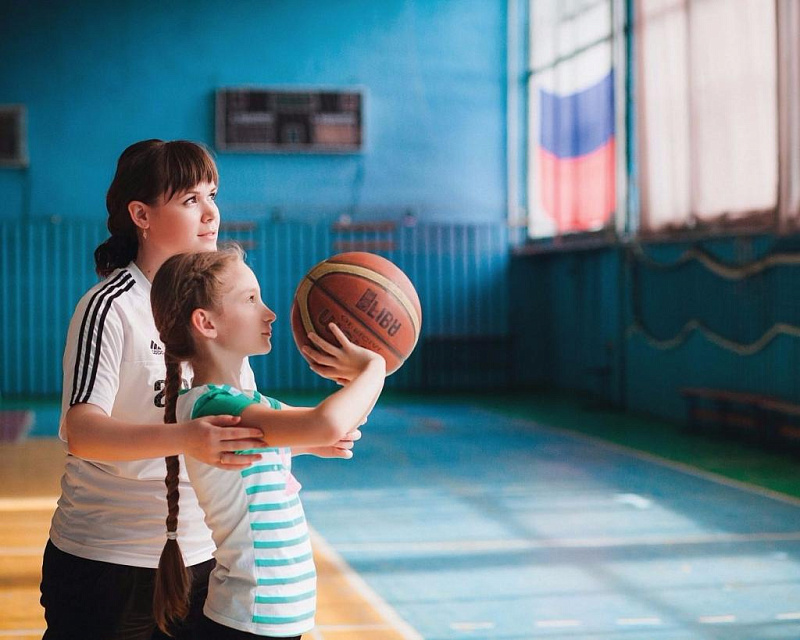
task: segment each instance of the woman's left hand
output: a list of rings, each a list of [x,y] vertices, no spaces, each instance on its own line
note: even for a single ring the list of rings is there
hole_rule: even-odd
[[[349,459],[353,457],[353,451],[354,443],[362,438],[362,433],[358,428],[346,434],[342,439],[332,445],[326,446],[322,446],[306,447],[302,449],[297,449],[293,448],[293,453],[305,453],[314,455],[323,458],[332,458]]]

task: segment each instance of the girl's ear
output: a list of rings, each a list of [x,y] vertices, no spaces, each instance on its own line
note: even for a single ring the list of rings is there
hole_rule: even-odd
[[[213,316],[208,310],[198,308],[193,311],[190,318],[190,322],[192,330],[201,336],[208,338],[217,338],[217,330]]]
[[[149,214],[149,207],[144,202],[138,201],[132,201],[128,203],[128,211],[134,224],[141,229],[145,230],[150,227]]]

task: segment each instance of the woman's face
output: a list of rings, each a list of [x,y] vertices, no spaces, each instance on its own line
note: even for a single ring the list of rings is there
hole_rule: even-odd
[[[162,195],[154,206],[149,207],[149,223],[146,242],[169,254],[215,250],[217,246],[217,237],[219,225],[219,211],[215,201],[217,190],[217,184],[204,182],[196,185],[189,190],[177,192],[167,201]]]

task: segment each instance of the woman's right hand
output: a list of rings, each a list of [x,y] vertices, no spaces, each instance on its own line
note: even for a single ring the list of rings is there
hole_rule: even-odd
[[[267,447],[261,429],[235,426],[242,420],[239,416],[220,415],[198,418],[182,425],[185,431],[185,454],[209,465],[228,470],[242,470],[261,459],[260,454],[235,454],[236,451]]]
[[[335,323],[329,323],[329,329],[340,344],[337,346],[325,340],[315,333],[309,333],[308,338],[316,348],[304,345],[301,351],[313,371],[321,376],[335,381],[341,385],[346,384],[365,371],[367,367],[377,362],[382,363],[385,372],[385,360],[380,354],[360,346],[350,341],[341,329]]]

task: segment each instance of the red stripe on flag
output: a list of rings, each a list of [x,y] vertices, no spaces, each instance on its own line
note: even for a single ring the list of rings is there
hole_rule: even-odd
[[[560,159],[540,147],[538,151],[538,167],[541,203],[545,212],[555,222],[558,233],[563,233],[596,230],[609,224],[616,205],[615,190],[615,143],[613,137],[608,143],[589,154],[576,158]]]

